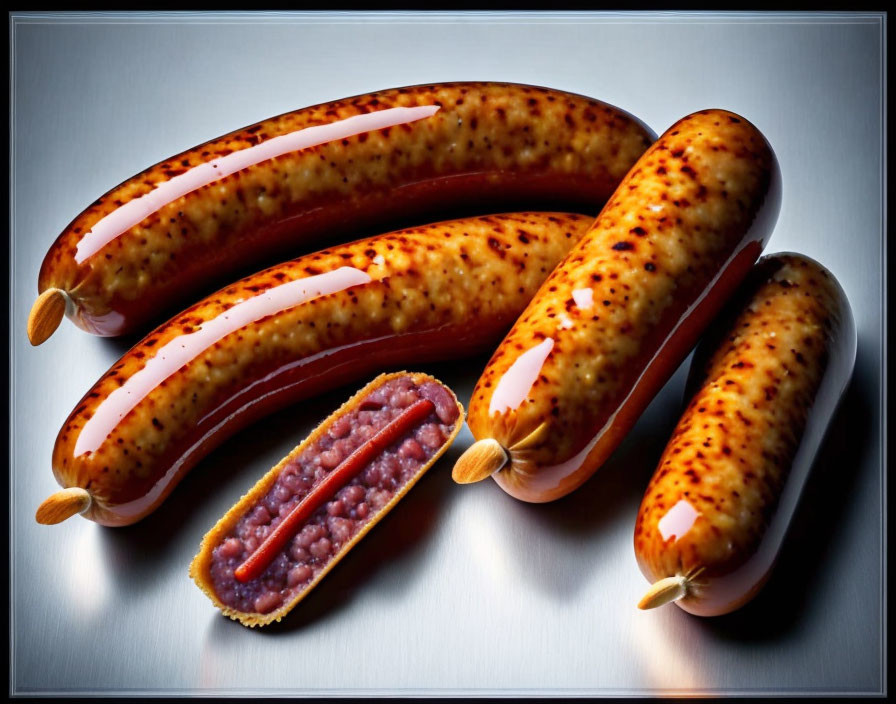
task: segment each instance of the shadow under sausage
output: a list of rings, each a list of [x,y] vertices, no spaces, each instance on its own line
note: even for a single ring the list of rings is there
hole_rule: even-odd
[[[823,578],[829,562],[829,547],[849,509],[849,499],[858,480],[858,470],[864,467],[870,433],[869,420],[875,417],[874,402],[862,390],[869,387],[867,383],[861,384],[854,373],[841,404],[829,426],[809,475],[769,580],[753,600],[731,614],[700,620],[709,635],[724,641],[774,641],[797,628],[808,613],[813,612],[821,597],[811,586]],[[863,368],[857,358],[856,370]]]
[[[376,524],[366,536],[353,547],[313,591],[282,620],[260,629],[264,634],[279,635],[307,628],[332,617],[351,603],[361,589],[376,589],[376,583],[382,580],[381,573],[390,572],[388,595],[391,600],[399,601],[426,563],[425,550],[449,504],[458,497],[451,476],[451,468],[463,450],[452,446],[393,509]]]
[[[164,322],[167,318],[163,320],[159,320],[151,324],[147,324],[143,330],[122,336],[109,338],[100,338],[102,346],[114,352],[116,356],[116,362],[112,362],[113,365],[133,347],[139,342],[160,323]]]
[[[618,549],[618,532],[628,525],[632,533],[643,493],[682,411],[682,395],[687,365],[686,361],[653,400],[625,439],[602,467],[578,489],[566,496],[550,503],[536,504],[514,501],[506,509],[511,521],[526,524],[515,532],[531,536],[534,543],[542,542],[545,549],[533,549],[533,542],[506,541],[519,563],[544,591],[558,598],[572,596],[591,572],[580,567],[589,554],[595,571],[606,562],[605,556]]]

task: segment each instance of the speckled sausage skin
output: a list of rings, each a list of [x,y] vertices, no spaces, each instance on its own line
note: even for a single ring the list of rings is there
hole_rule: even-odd
[[[492,475],[505,492],[529,502],[552,501],[577,488],[604,463],[654,396],[690,351],[698,336],[757,259],[777,217],[780,200],[780,177],[773,151],[759,131],[745,119],[724,110],[705,110],[686,117],[669,128],[632,168],[588,232],[550,276],[494,354],[473,392],[467,421],[476,440],[494,439],[505,449],[510,461]],[[491,412],[495,390],[521,355],[550,339],[554,344],[518,405]]]
[[[568,208],[596,213],[656,135],[636,119],[615,107],[586,97],[545,88],[502,83],[451,83],[390,89],[305,108],[248,126],[172,157],[140,173],[103,195],[70,223],[48,251],[40,271],[38,292],[54,287],[69,293],[74,304],[66,312],[80,328],[99,335],[120,335],[133,331],[196,294],[233,278],[233,274],[312,250],[311,246],[336,244],[335,236],[356,233],[360,228],[401,220],[403,227],[424,214],[456,207],[455,216],[506,210]],[[274,157],[190,192],[154,212],[78,264],[75,259],[77,243],[97,222],[122,206],[191,169],[295,131],[393,108],[438,105],[436,114],[415,121],[366,132]]]
[[[273,267],[246,278],[197,303],[152,332],[129,351],[87,393],[60,429],[53,452],[53,472],[62,487],[80,487],[91,493],[92,501],[86,517],[108,526],[133,523],[157,507],[183,475],[213,447],[250,422],[285,405],[393,365],[457,358],[483,352],[500,339],[549,273],[593,221],[589,216],[559,213],[515,213],[457,220],[404,230],[335,247]],[[137,373],[163,363],[161,354],[174,355],[203,331],[236,315],[238,302],[259,300],[293,281],[342,276],[346,272],[371,279],[288,307],[227,334],[162,380],[151,383],[149,391],[101,440],[94,451],[75,453],[85,427],[120,386],[136,384]]]
[[[851,376],[856,352],[856,332],[847,298],[832,274],[818,263],[802,255],[787,253],[767,256],[758,263],[734,301],[716,321],[696,352],[688,383],[691,399],[665,450],[641,504],[633,539],[640,569],[651,582],[676,575],[696,575],[686,595],[674,603],[690,613],[707,616],[729,613],[749,601],[767,580],[818,447]]]

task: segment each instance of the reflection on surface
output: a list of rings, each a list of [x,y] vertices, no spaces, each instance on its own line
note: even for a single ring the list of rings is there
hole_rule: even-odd
[[[584,288],[580,289],[576,289],[572,291],[572,296],[577,307],[583,310],[590,309],[593,305],[593,289],[589,288]]]
[[[493,511],[476,511],[475,520],[467,520],[462,523],[464,533],[463,544],[468,547],[471,559],[482,573],[486,574],[490,583],[500,591],[508,585],[516,582],[515,571],[508,558],[507,546],[503,543],[507,540],[506,531],[507,525],[497,525],[496,519],[501,515]]]
[[[166,205],[198,189],[242,170],[282,155],[371,131],[416,121],[430,116],[440,109],[437,105],[394,108],[362,114],[328,124],[314,126],[269,139],[261,143],[195,166],[180,174],[160,183],[151,192],[127,202],[98,221],[79,241],[76,248],[75,260],[78,265],[104,246]]]
[[[681,498],[658,522],[658,528],[664,542],[673,537],[677,540],[683,537],[690,529],[696,519],[700,514],[687,500]]]
[[[698,666],[702,652],[700,632],[691,618],[670,604],[656,611],[639,612],[633,620],[634,651],[640,654],[644,688],[660,690],[656,694],[685,691],[704,691],[712,685],[706,678],[706,669]]]
[[[62,588],[69,593],[64,602],[73,606],[69,611],[75,619],[84,624],[92,623],[108,612],[110,593],[108,574],[103,559],[104,552],[100,543],[100,534],[103,528],[90,522],[82,521],[85,525],[80,526],[67,552],[70,559],[60,561],[62,567]]]
[[[518,357],[499,380],[491,399],[489,409],[489,415],[515,409],[523,402],[537,379],[543,365],[554,345],[554,340],[548,336],[539,344],[523,353]]]

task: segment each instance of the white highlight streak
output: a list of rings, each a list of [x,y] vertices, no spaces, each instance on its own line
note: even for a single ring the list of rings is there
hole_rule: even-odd
[[[664,542],[674,536],[677,540],[683,537],[690,529],[696,519],[701,514],[686,500],[681,498],[658,522],[658,528]]]
[[[78,265],[110,242],[166,205],[191,192],[242,170],[279,156],[367,132],[412,122],[431,116],[440,109],[437,105],[399,107],[353,116],[333,123],[309,127],[269,139],[261,143],[196,166],[183,173],[157,185],[155,189],[144,195],[127,202],[101,219],[81,238],[76,247],[75,261]]]
[[[554,345],[554,340],[549,337],[538,345],[521,354],[500,379],[491,398],[489,409],[489,415],[515,409],[523,402],[537,379],[543,365]]]
[[[202,324],[195,332],[177,336],[158,349],[142,369],[134,374],[120,387],[112,392],[97,408],[94,414],[85,424],[75,444],[74,457],[98,449],[123,417],[162,382],[225,336],[256,321],[312,299],[344,290],[351,287],[368,283],[373,279],[366,273],[351,267],[341,267],[336,270],[279,285],[235,305],[211,320]]]

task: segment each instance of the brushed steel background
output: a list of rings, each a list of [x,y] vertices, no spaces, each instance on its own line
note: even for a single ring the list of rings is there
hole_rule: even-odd
[[[878,693],[885,690],[885,628],[882,279],[884,244],[884,18],[872,15],[542,14],[43,15],[11,15],[10,456],[10,694],[95,693],[443,694]],[[99,194],[159,159],[246,124],[305,105],[393,86],[468,78],[542,84],[594,96],[636,113],[659,133],[682,115],[709,106],[740,112],[763,130],[777,152],[783,172],[783,209],[767,251],[796,250],[815,258],[835,272],[853,305],[860,342],[855,377],[811,477],[776,571],[760,596],[738,613],[708,621],[672,607],[644,613],[634,607],[647,585],[633,559],[632,532],[640,497],[678,414],[685,368],[678,371],[607,465],[577,493],[550,505],[527,505],[509,498],[491,481],[463,488],[452,485],[449,468],[472,439],[466,427],[454,447],[418,486],[282,624],[251,631],[222,617],[186,575],[203,534],[247,488],[355,389],[345,387],[279,414],[232,439],[196,468],[161,509],[134,527],[110,530],[78,518],[52,528],[33,520],[35,506],[57,487],[49,467],[55,433],[84,392],[135,341],[95,339],[66,322],[44,346],[31,349],[24,333],[41,259],[58,232]],[[465,405],[485,358],[425,368],[452,385]]]

